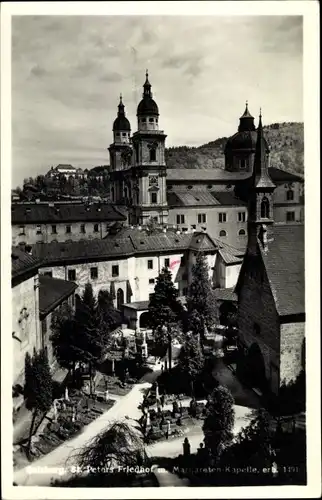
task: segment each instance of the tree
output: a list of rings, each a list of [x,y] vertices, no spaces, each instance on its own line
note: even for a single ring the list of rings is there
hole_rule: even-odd
[[[182,312],[182,307],[179,301],[177,300],[178,292],[172,281],[171,271],[166,267],[164,267],[159,274],[149,305],[149,309],[150,325],[155,335],[156,343],[162,347],[168,344],[169,354],[169,369],[171,369],[172,353],[171,345],[172,341],[172,333],[171,326],[179,317]]]
[[[115,309],[114,305],[114,301],[111,293],[107,290],[100,290],[98,294],[97,305],[97,315],[98,313],[100,323],[107,333],[111,332],[121,324],[122,320],[119,312]]]
[[[216,301],[211,283],[209,277],[209,269],[204,255],[200,251],[197,255],[196,262],[192,268],[192,280],[190,286],[188,287],[187,302],[188,318],[193,313],[198,315],[201,323],[201,336],[203,341],[207,329],[212,326],[216,320],[218,315]]]
[[[52,316],[51,327],[52,334],[50,338],[53,348],[55,356],[60,366],[67,369],[72,372],[73,378],[74,380],[76,362],[81,360],[78,345],[78,334],[75,322],[74,314],[69,305],[63,305],[58,311],[54,311]]]
[[[230,444],[233,436],[234,418],[234,400],[228,388],[222,386],[218,386],[213,391],[208,401],[206,418],[205,418],[203,426],[204,438],[205,445],[214,461],[217,462],[226,446]]]
[[[182,375],[182,379],[186,381],[191,388],[192,396],[193,394],[193,383],[195,379],[199,376],[202,371],[204,364],[204,358],[198,340],[193,336],[187,336],[183,344],[180,352],[179,357],[178,369]]]
[[[27,449],[27,454],[30,454],[31,441],[36,420],[36,419],[40,413],[44,414],[50,409],[53,396],[53,383],[51,375],[46,351],[43,349],[38,352],[34,351],[32,358],[30,357],[29,353],[26,354],[25,363],[25,389],[26,407],[28,410],[33,412],[30,428]]]
[[[142,466],[146,460],[146,455],[145,448],[142,437],[131,425],[125,422],[114,422],[109,428],[97,436],[87,445],[81,451],[77,450],[76,454],[72,458],[72,463],[76,463],[82,470],[96,470],[97,475],[106,475],[106,468],[120,467],[120,469],[128,467]]]
[[[89,369],[90,393],[92,393],[93,387],[93,364],[101,358],[104,346],[104,335],[97,311],[97,303],[93,293],[92,285],[88,282],[85,286],[85,290],[76,307],[75,316],[75,325],[78,336],[78,342],[77,347],[81,361],[87,364]]]

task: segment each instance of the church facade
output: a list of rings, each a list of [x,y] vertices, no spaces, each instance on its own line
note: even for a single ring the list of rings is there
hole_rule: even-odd
[[[254,117],[250,114],[247,102],[245,111],[239,120],[238,131],[228,139],[225,149],[225,169],[168,169],[165,160],[165,145],[166,135],[159,127],[159,108],[153,97],[147,72],[143,88],[143,95],[137,109],[137,131],[131,136],[131,125],[125,114],[125,108],[121,97],[118,109],[118,114],[113,126],[114,142],[109,146],[110,158],[110,195],[112,203],[127,205],[129,225],[144,225],[152,220],[161,225],[170,225],[181,232],[206,231],[211,237],[218,238],[232,246],[245,250],[247,242],[249,185],[254,163],[257,132],[254,121]],[[304,218],[303,189],[303,178],[269,165],[269,146],[264,137],[264,147],[270,176],[275,184],[273,196],[275,223],[303,223]]]

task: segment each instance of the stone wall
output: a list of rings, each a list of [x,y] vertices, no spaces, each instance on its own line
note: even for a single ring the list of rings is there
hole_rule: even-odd
[[[13,354],[13,383],[20,383],[22,386],[24,379],[24,370],[25,356],[27,352],[32,353],[34,348],[39,349],[41,346],[39,318],[39,299],[38,274],[16,285],[12,290],[12,332]]]
[[[281,350],[280,359],[280,384],[281,386],[284,382],[286,385],[295,380],[299,374],[303,366],[303,345],[305,334],[305,322],[281,324],[280,345],[280,352]]]

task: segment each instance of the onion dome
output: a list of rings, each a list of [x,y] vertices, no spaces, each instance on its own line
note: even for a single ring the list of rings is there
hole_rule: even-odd
[[[126,118],[124,109],[125,107],[122,101],[122,95],[120,95],[120,102],[118,106],[118,114],[113,124],[113,131],[130,131],[131,129],[130,123],[128,119]]]
[[[144,91],[143,92],[142,97],[143,97],[137,108],[137,116],[159,116],[159,112],[158,107],[156,103],[152,98],[151,85],[148,79],[148,71],[146,71],[146,80],[143,86]]]
[[[226,144],[225,151],[226,152],[234,150],[250,150],[255,151],[257,138],[257,133],[254,122],[254,117],[250,113],[248,109],[248,103],[246,100],[246,106],[245,110],[243,114],[240,118],[240,123],[238,128],[238,132],[229,138]],[[263,139],[266,150],[268,151],[269,149],[268,145],[265,139]]]

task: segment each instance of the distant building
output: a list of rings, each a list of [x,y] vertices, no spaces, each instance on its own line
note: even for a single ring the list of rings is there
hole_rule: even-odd
[[[244,368],[253,380],[254,387],[264,388],[268,386],[276,395],[282,385],[294,381],[304,366],[305,358],[304,346],[305,330],[304,237],[304,226],[297,224],[274,224],[274,193],[276,186],[270,175],[260,117],[255,153],[254,166],[250,189],[247,248],[235,291],[238,297],[238,312],[239,342],[244,354],[242,361]]]
[[[12,243],[14,246],[28,244],[73,241],[78,241],[84,239],[102,239],[108,234],[111,226],[115,223],[126,223],[126,216],[114,206],[104,203],[100,204],[62,203],[26,203],[24,204],[12,204],[11,211],[12,235]]]
[[[67,300],[73,308],[74,302],[73,298],[77,285],[68,281],[51,279],[45,276],[39,276],[40,261],[28,251],[12,248],[11,258],[12,268],[12,330],[13,352],[13,406],[15,411],[19,409],[24,401],[23,394],[25,359],[27,352],[32,356],[34,349],[38,350],[42,348],[46,348],[54,379],[56,379],[57,369],[50,340],[50,320],[52,312],[61,306]]]
[[[165,160],[165,144],[166,134],[159,129],[159,108],[152,95],[148,74],[146,74],[142,98],[137,109],[137,131],[131,136],[131,125],[125,114],[125,109],[122,98],[119,105],[118,115],[113,125],[114,142],[109,146],[110,158],[110,194],[112,202],[124,204],[128,209],[129,225],[145,225],[151,219],[161,224],[175,225],[179,230],[206,230],[208,234],[240,249],[245,249],[247,239],[248,185],[253,167],[257,134],[253,116],[249,113],[248,102],[239,124],[238,131],[228,139],[225,149],[225,169],[168,169]],[[276,186],[273,198],[276,222],[304,222],[303,179],[299,176],[269,166],[270,175]],[[269,146],[264,138],[265,155],[269,158]]]

